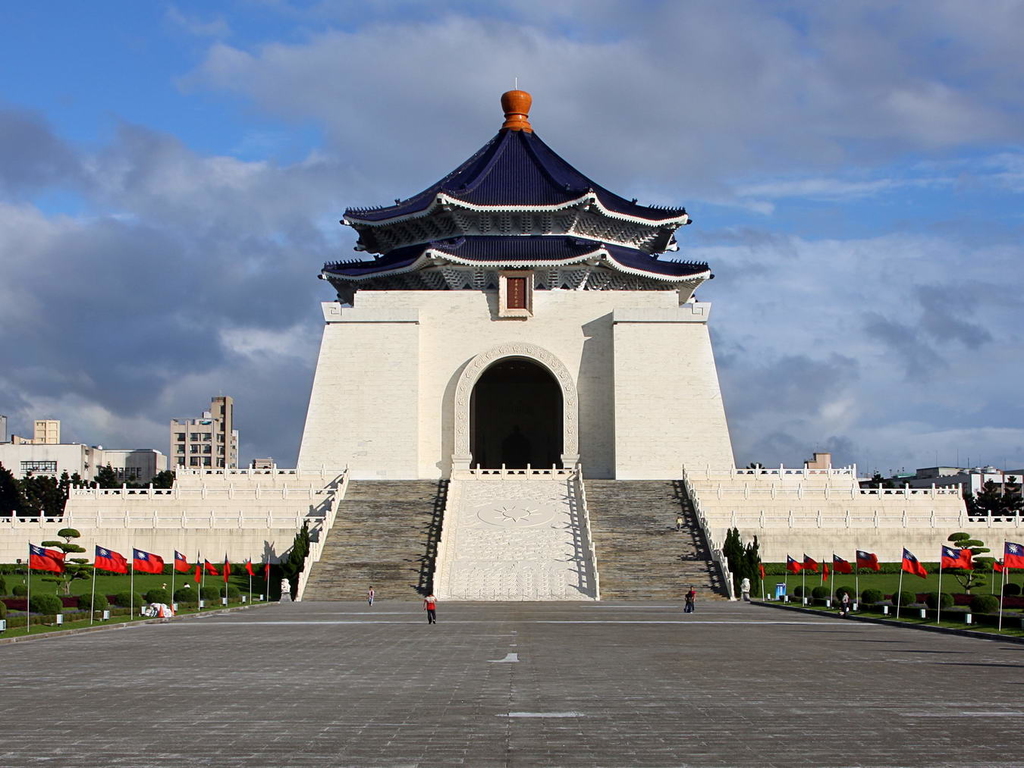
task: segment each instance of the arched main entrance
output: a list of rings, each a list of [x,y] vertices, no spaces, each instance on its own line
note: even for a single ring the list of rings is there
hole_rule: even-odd
[[[563,410],[562,392],[554,376],[540,364],[526,358],[506,358],[489,366],[478,379],[473,389],[470,405],[470,447],[474,464],[486,468],[497,468],[503,465],[512,468],[561,466]]]
[[[517,361],[530,364],[554,381],[558,391],[561,417],[560,437],[561,455],[554,463],[565,468],[574,468],[579,458],[578,438],[579,432],[578,395],[573,376],[561,360],[546,349],[530,342],[511,342],[493,347],[471,359],[459,375],[454,398],[454,446],[452,465],[455,470],[468,469],[479,460],[471,450],[471,442],[475,442],[471,421],[475,427],[477,420],[473,419],[473,404],[476,392],[476,385],[494,365],[507,361]],[[488,463],[500,464],[500,445],[498,458],[488,457]],[[502,369],[497,369],[498,380]]]

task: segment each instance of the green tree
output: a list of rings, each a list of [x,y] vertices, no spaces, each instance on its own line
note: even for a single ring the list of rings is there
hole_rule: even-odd
[[[946,569],[946,572],[953,574],[966,593],[970,594],[972,589],[985,587],[988,583],[988,579],[983,572],[992,568],[993,558],[977,556],[990,552],[990,549],[985,547],[982,541],[971,538],[970,534],[963,532],[959,532],[951,534],[947,539],[957,548],[970,550],[973,569],[955,568]]]
[[[63,515],[66,499],[61,490],[57,479],[47,475],[41,475],[35,476],[30,473],[20,481],[27,514],[34,516],[43,516],[58,517]]]
[[[990,480],[985,482],[979,492],[974,498],[974,505],[978,515],[985,516],[999,515],[1003,507],[1003,489],[993,481]]]
[[[1022,496],[1022,489],[1017,477],[1011,475],[1006,477],[1002,488],[1001,510],[1000,514],[1008,516],[1019,516],[1024,509],[1024,496]]]
[[[0,463],[0,516],[22,515],[25,508],[25,500],[20,485],[11,472]]]
[[[282,576],[288,579],[292,596],[294,597],[297,591],[299,574],[304,570],[306,558],[309,552],[311,539],[308,527],[308,523],[304,521],[301,529],[296,533],[293,544],[286,557],[281,561],[280,566]]]
[[[175,472],[170,470],[166,470],[156,474],[151,481],[152,486],[156,489],[168,489],[172,488],[175,480]]]
[[[45,576],[43,580],[56,583],[61,594],[69,595],[71,582],[77,579],[88,579],[92,577],[92,568],[87,558],[66,558],[64,573]],[[42,546],[58,548],[66,554],[78,554],[87,552],[84,548],[71,542],[75,539],[80,538],[81,534],[74,528],[63,528],[56,533],[64,541],[51,540],[42,542]]]
[[[97,488],[104,489],[114,489],[122,487],[122,483],[118,478],[116,473],[109,464],[99,469],[94,480]]]

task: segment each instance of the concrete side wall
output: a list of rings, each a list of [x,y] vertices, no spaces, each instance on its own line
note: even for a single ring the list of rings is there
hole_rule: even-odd
[[[669,311],[616,312],[614,318],[614,373],[615,477],[619,479],[665,479],[678,477],[681,467],[732,466],[734,460],[707,324],[710,304],[687,304]]]
[[[680,310],[676,292],[538,290],[533,297],[533,316],[527,319],[498,318],[496,291],[461,291],[365,291],[356,294],[356,307],[344,308],[333,302],[324,303],[326,325],[299,458],[300,470],[350,466],[353,478],[431,479],[450,475],[454,447],[456,386],[461,373],[474,357],[503,344],[535,344],[555,356],[572,373],[579,396],[579,443],[581,458],[589,477],[614,477],[616,470],[615,406],[616,346],[612,315],[625,311],[660,313],[671,320],[695,316],[691,304]],[[704,317],[697,324],[673,323],[668,333],[658,324],[639,323],[623,348],[638,344],[645,349],[645,387],[677,406],[686,387],[699,386],[699,400],[715,413],[701,417],[700,428],[716,432],[704,442],[715,447],[690,448],[694,433],[694,418],[677,418],[669,424],[647,422],[632,424],[631,469],[652,460],[658,468],[645,476],[675,477],[683,460],[730,464],[732,459]],[[681,356],[697,356],[688,364],[662,365]],[[666,433],[672,449],[656,448]]]
[[[355,479],[414,478],[418,476],[419,389],[419,323],[415,309],[397,305],[364,309],[345,309],[334,303],[324,303],[325,328],[298,460],[300,470],[350,466]]]

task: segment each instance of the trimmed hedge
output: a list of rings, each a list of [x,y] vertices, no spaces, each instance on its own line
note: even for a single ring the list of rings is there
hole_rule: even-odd
[[[22,584],[14,585],[11,590],[11,594],[16,597],[25,597],[28,591],[27,586]]]
[[[179,603],[197,603],[199,598],[198,590],[190,588],[180,588],[174,591],[173,598],[174,602]]]
[[[1020,585],[1012,583],[1007,583],[1003,589],[1003,596],[1019,596],[1022,592]]]
[[[823,600],[830,597],[830,591],[828,587],[822,586],[816,586],[811,589],[811,597],[818,600]]]
[[[970,604],[972,612],[981,614],[994,613],[999,610],[1000,602],[998,598],[992,595],[983,595],[972,596]]]
[[[905,590],[904,589],[891,597],[893,604],[903,607],[913,604],[917,602],[917,596],[915,593]]]
[[[795,597],[800,598],[805,597],[805,590],[804,586],[799,585],[794,588],[792,595]]]
[[[171,597],[168,591],[169,590],[157,588],[158,589],[152,589],[144,593],[143,597],[146,603],[158,603],[169,604],[171,601]]]
[[[7,617],[8,611],[7,605],[0,600],[0,619],[4,619]]]
[[[940,604],[940,594],[937,592],[931,592],[926,597],[925,601],[927,606],[932,609],[938,608]],[[945,593],[941,593],[941,608],[948,608],[953,606],[955,602],[953,595],[943,592]]]
[[[7,595],[7,586],[6,581],[1,574],[0,577],[0,595]]]
[[[861,602],[865,604],[872,605],[880,602],[884,599],[884,595],[882,591],[877,589],[870,588],[862,591],[861,596]]]
[[[106,595],[99,593],[95,594],[95,610],[106,610],[109,606],[109,601]],[[89,611],[92,604],[92,598],[91,594],[84,594],[79,596],[77,604],[79,609]]]
[[[205,601],[218,601],[222,594],[221,589],[214,587],[204,587],[200,589],[201,598]]]
[[[55,595],[43,594],[41,595],[33,595],[29,602],[29,608],[31,612],[43,614],[55,614],[63,612],[64,607],[62,601]]]
[[[239,601],[241,597],[241,591],[235,585],[229,584],[227,587],[227,596],[230,602]]]
[[[139,593],[135,593],[124,591],[111,596],[115,605],[125,608],[133,607],[141,607],[144,603],[143,597]]]

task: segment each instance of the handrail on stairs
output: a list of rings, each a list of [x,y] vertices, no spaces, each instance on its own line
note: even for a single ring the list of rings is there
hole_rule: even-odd
[[[316,539],[310,542],[310,549],[303,568],[299,575],[295,601],[301,601],[313,566],[320,558],[329,533],[336,519],[339,507],[346,494],[349,482],[349,471],[346,466],[339,477],[335,478],[329,486],[333,485],[333,494],[330,505],[324,517],[320,519],[319,525],[312,530],[317,534]]]
[[[584,534],[587,540],[593,576],[594,590],[594,600],[600,601],[600,579],[595,545],[591,528],[583,474],[582,464],[577,462],[574,468],[572,479],[577,504],[583,523]]]
[[[695,489],[688,477],[685,466],[681,466],[681,474],[683,485],[709,548],[713,561],[717,564],[726,588],[729,600],[736,601],[735,590],[732,576],[720,544],[715,540]]]

